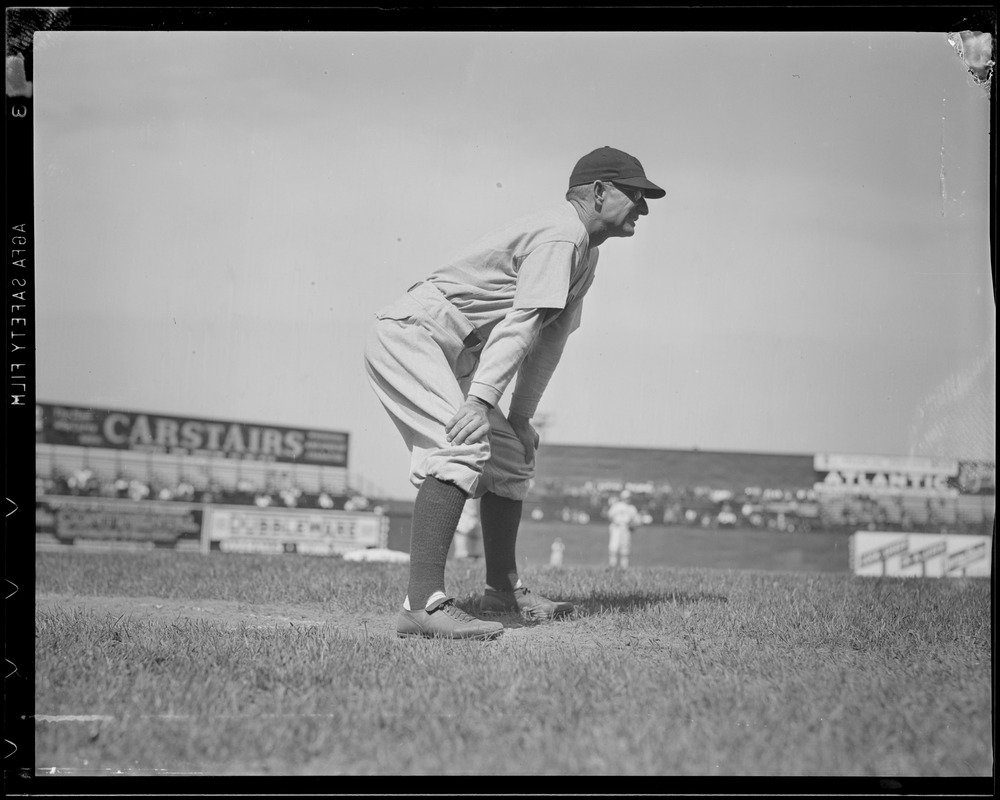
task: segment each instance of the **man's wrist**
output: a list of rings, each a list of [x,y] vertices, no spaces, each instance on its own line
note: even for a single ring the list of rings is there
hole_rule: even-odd
[[[482,398],[476,395],[470,394],[469,393],[468,398],[470,400],[476,401],[483,406],[488,409],[492,409],[493,407],[489,402]]]
[[[468,392],[468,397],[473,397],[482,402],[490,408],[495,408],[500,402],[502,392],[498,392],[496,388],[484,383],[477,381],[473,381]]]

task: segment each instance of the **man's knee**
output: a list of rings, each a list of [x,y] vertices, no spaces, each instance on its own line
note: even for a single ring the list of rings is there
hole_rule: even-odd
[[[456,447],[435,449],[413,448],[411,462],[411,483],[418,487],[428,477],[434,477],[441,481],[456,484],[471,498],[478,497],[482,494],[481,487],[484,465],[488,461],[490,452],[486,441],[473,444],[466,444]]]
[[[483,474],[476,496],[481,497],[488,493],[492,493],[498,497],[513,501],[525,501],[530,489],[530,480],[524,480],[507,476],[499,476],[487,469]]]
[[[491,456],[484,466],[483,471],[480,494],[490,492],[498,496],[512,500],[523,501],[529,493],[534,475],[534,466],[524,463],[523,456],[520,462],[509,458],[509,453],[499,452],[494,443]]]

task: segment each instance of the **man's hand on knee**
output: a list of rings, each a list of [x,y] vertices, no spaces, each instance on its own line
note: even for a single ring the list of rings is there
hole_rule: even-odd
[[[530,423],[530,419],[524,416],[516,414],[509,414],[508,421],[524,448],[526,463],[530,464],[533,462],[540,439],[539,435]]]
[[[464,402],[458,411],[448,423],[445,428],[448,441],[454,445],[460,445],[466,442],[475,443],[486,438],[491,429],[487,414],[492,407],[471,394]]]

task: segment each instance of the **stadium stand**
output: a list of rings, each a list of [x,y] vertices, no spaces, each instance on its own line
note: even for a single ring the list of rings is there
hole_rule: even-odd
[[[523,510],[533,521],[604,525],[610,499],[627,488],[647,525],[764,528],[785,531],[829,530],[851,532],[858,530],[977,533],[992,533],[995,511],[992,464],[976,464],[975,493],[919,491],[820,491],[813,455],[724,452],[545,444],[538,452],[536,477]],[[229,458],[220,453],[155,452],[147,448],[85,446],[49,441],[41,433],[36,445],[36,494],[104,497],[330,510],[383,510],[391,518],[394,536],[405,545],[411,501],[393,500],[364,482],[356,486],[343,462],[315,463]]]
[[[526,511],[534,521],[604,522],[609,500],[622,489],[629,489],[639,510],[650,524],[710,527],[759,527],[786,531],[831,530],[849,532],[860,530],[894,530],[920,532],[990,533],[992,529],[996,497],[991,493],[972,495],[883,490],[876,492],[818,492],[813,456],[559,445],[547,444],[539,450],[536,481],[526,502]]]

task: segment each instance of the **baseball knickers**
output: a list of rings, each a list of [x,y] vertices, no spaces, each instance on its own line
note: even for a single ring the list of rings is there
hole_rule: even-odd
[[[445,426],[466,399],[484,343],[471,323],[431,283],[421,282],[412,287],[405,295],[376,314],[377,321],[370,332],[365,347],[365,364],[372,387],[403,437],[411,454],[409,479],[418,488],[428,476],[457,485],[472,497],[480,497],[488,491],[513,500],[524,500],[534,473],[534,463],[526,464],[524,448],[504,415],[496,407],[487,412],[491,430],[486,440],[454,446],[446,440]]]
[[[609,528],[609,552],[629,556],[631,548],[631,530],[628,526],[612,525]]]

